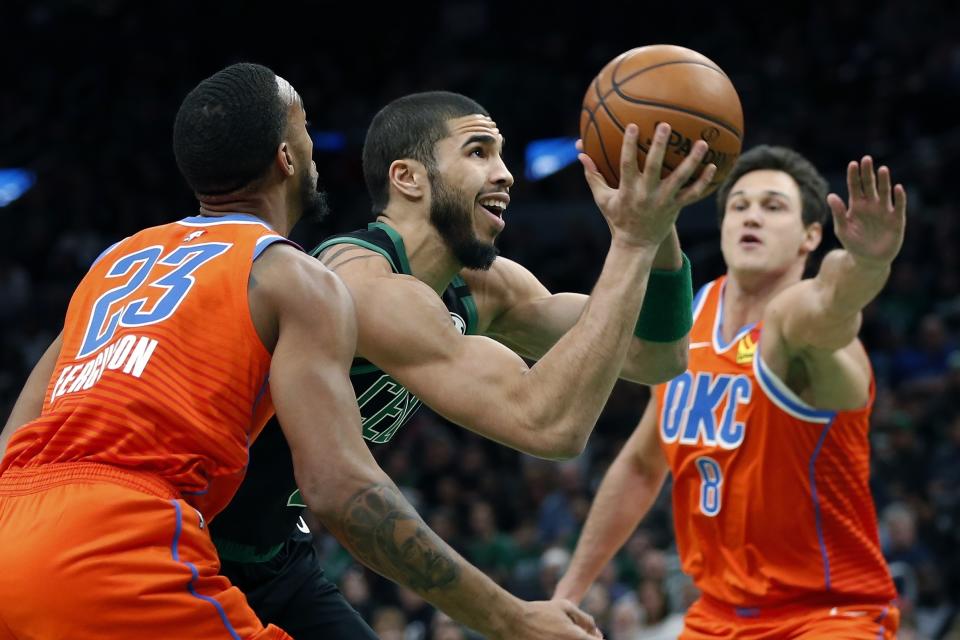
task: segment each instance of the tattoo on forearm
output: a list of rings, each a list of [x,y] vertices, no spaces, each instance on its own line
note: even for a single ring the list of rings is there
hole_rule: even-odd
[[[349,499],[343,510],[339,525],[342,542],[373,568],[417,591],[429,591],[449,587],[458,581],[461,570],[451,550],[422,520],[394,486],[383,484],[373,484],[359,491]]]

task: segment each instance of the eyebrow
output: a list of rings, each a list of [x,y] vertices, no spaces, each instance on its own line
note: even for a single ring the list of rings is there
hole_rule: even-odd
[[[778,196],[788,200],[790,200],[790,196],[786,193],[774,190],[766,190],[762,192],[764,196]],[[747,193],[743,190],[738,190],[738,191],[732,193],[727,197],[743,196]]]
[[[462,144],[461,149],[475,143],[487,144],[491,145],[496,144],[497,140],[494,136],[487,134],[475,134],[469,138]],[[501,136],[501,146],[505,145],[506,139]]]

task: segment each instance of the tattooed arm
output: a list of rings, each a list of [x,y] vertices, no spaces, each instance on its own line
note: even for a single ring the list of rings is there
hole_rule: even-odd
[[[319,262],[283,245],[268,249],[255,264],[250,295],[251,313],[265,344],[274,350],[269,384],[278,418],[291,449],[297,482],[308,506],[332,533],[363,563],[384,576],[410,588],[455,619],[493,638],[510,638],[515,640],[582,639],[591,637],[581,628],[594,629],[593,621],[567,601],[527,603],[515,598],[462,558],[429,529],[374,460],[361,437],[360,415],[348,374],[356,343],[356,327],[352,301],[343,283]]]

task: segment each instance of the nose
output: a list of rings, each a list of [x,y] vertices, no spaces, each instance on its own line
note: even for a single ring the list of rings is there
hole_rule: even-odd
[[[763,214],[758,205],[752,205],[745,211],[744,224],[751,227],[760,227],[762,224]]]
[[[490,179],[495,184],[508,190],[514,183],[514,179],[502,158],[503,157],[498,156],[495,163]]]

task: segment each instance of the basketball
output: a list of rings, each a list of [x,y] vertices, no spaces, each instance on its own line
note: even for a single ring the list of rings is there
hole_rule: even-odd
[[[594,162],[609,184],[615,188],[619,182],[619,165],[622,141],[626,125],[633,122],[639,127],[638,154],[641,171],[656,125],[661,122],[667,122],[672,129],[664,160],[663,177],[682,162],[696,140],[702,139],[710,145],[702,164],[714,163],[718,169],[706,193],[714,191],[730,172],[741,152],[743,132],[743,114],[739,97],[731,81],[719,66],[703,55],[687,48],[670,45],[651,45],[630,50],[618,56],[605,66],[590,84],[583,101],[580,123],[580,132],[584,151]]]

